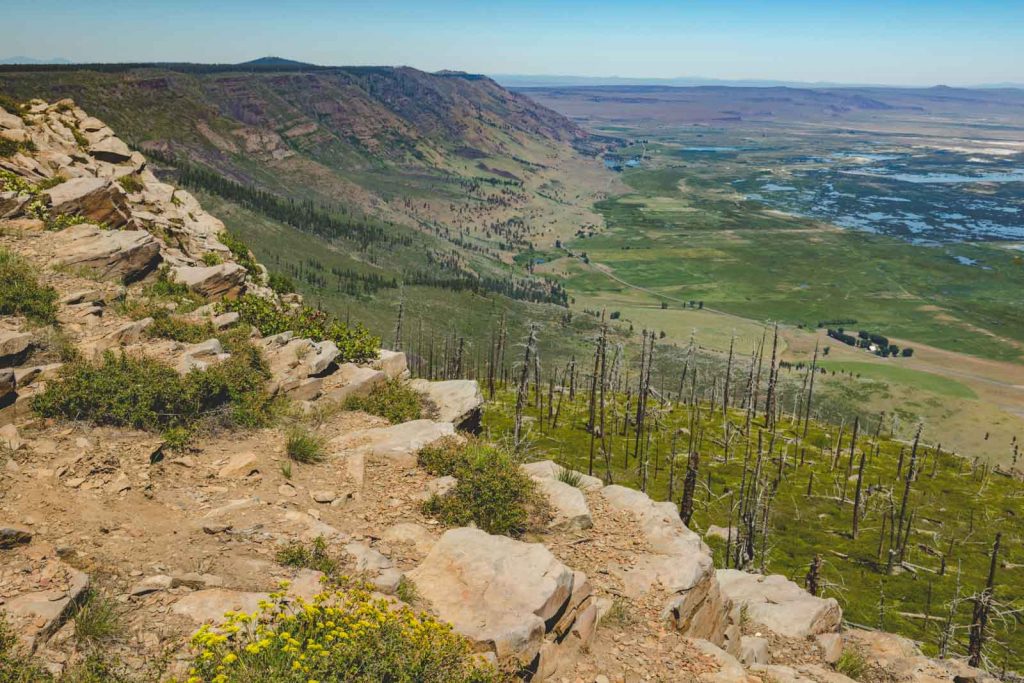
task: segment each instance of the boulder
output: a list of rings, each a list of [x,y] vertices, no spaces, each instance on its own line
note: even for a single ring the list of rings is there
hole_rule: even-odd
[[[70,179],[42,192],[48,201],[51,215],[77,215],[95,223],[104,224],[112,228],[122,228],[131,221],[131,212],[124,192],[115,182],[109,179],[88,176]]]
[[[435,418],[442,422],[452,422],[458,429],[475,433],[479,432],[484,400],[477,380],[453,380],[436,382],[420,379],[411,381],[410,385],[414,390],[424,395],[426,399],[434,408],[436,412]]]
[[[171,576],[161,574],[148,577],[138,582],[131,587],[128,594],[133,597],[140,597],[151,593],[169,590],[172,586],[173,580]]]
[[[0,330],[0,365],[17,365],[22,358],[27,355],[27,352],[32,344],[33,336],[31,333],[6,330]]]
[[[383,371],[366,367],[361,367],[351,363],[346,363],[339,366],[335,372],[326,377],[323,388],[325,400],[343,403],[350,397],[360,397],[368,395],[374,387],[384,382],[388,378]]]
[[[542,545],[527,543],[469,528],[457,528],[446,532],[419,566],[406,575],[416,586],[420,595],[440,618],[453,624],[455,629],[482,649],[493,651],[499,660],[514,659],[524,666],[530,664],[540,653],[549,620],[554,620],[559,616],[573,592],[574,574]]]
[[[583,493],[580,489],[556,479],[544,478],[533,478],[541,492],[546,496],[552,508],[553,518],[549,526],[553,529],[568,529],[581,530],[590,528],[594,525],[591,513]]]
[[[311,376],[324,374],[330,368],[340,352],[335,343],[331,341],[312,342],[312,351],[303,360]]]
[[[393,379],[406,378],[409,374],[406,354],[402,352],[380,349],[378,358],[373,364],[374,369],[382,371],[388,379]]]
[[[841,623],[842,612],[836,600],[832,598],[825,599],[813,596],[791,581],[780,575],[767,576],[752,574],[733,569],[722,569],[717,572],[718,582],[724,595],[745,609],[750,621],[767,630],[786,637],[803,638],[818,634],[836,631]]]
[[[244,267],[232,262],[227,262],[218,265],[210,266],[181,266],[173,269],[171,273],[171,279],[186,286],[205,297],[215,299],[236,298],[243,293],[245,286],[246,271]]]
[[[343,434],[331,440],[328,445],[334,452],[355,451],[362,455],[370,455],[390,459],[402,468],[415,466],[417,453],[421,449],[455,433],[453,424],[422,419],[386,427],[367,429]]]
[[[390,569],[393,565],[392,561],[377,550],[364,543],[358,542],[351,542],[344,546],[345,553],[354,561],[355,567],[355,571],[361,573],[376,573],[386,569]]]
[[[138,230],[103,230],[93,225],[81,224],[65,229],[56,235],[54,261],[62,266],[89,268],[105,279],[118,278],[128,282],[142,278],[153,270],[160,262],[160,250],[158,241],[147,232]]]
[[[90,155],[99,160],[114,164],[120,164],[128,162],[132,159],[132,152],[125,142],[115,137],[108,137],[90,145],[87,149]]]
[[[0,192],[0,219],[14,217],[23,213],[25,209],[32,201],[32,196],[28,194],[11,191]]]
[[[0,427],[0,449],[6,448],[12,451],[16,451],[20,449],[24,446],[24,442],[19,433],[17,427],[13,424],[8,424]],[[2,547],[2,543],[3,529],[0,529],[0,547]]]
[[[815,636],[815,640],[818,646],[823,660],[828,664],[833,664],[839,660],[842,654],[844,648],[843,637],[838,633],[823,633]]]
[[[850,648],[861,654],[870,666],[886,671],[895,680],[913,683],[933,683],[939,681],[950,681],[978,683],[995,683],[998,679],[983,671],[970,667],[963,661],[933,659],[923,656],[917,645],[909,639],[892,633],[851,629],[844,633],[845,647]]]
[[[529,475],[535,478],[558,479],[566,468],[550,460],[546,460],[523,464],[522,469]],[[580,480],[579,488],[588,491],[596,490],[603,487],[604,483],[601,479],[577,472]]]

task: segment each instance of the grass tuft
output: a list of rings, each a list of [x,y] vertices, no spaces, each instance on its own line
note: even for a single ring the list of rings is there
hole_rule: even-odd
[[[325,458],[323,441],[309,430],[301,426],[295,426],[290,429],[287,435],[286,450],[288,457],[297,462],[311,464],[322,462]]]
[[[0,315],[23,315],[31,321],[44,324],[54,322],[56,311],[58,294],[53,288],[40,284],[29,264],[18,256],[4,249],[0,249]]]

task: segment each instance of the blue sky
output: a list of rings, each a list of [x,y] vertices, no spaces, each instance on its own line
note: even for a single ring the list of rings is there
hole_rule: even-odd
[[[77,61],[169,61],[236,62],[270,54],[323,64],[401,64],[429,70],[448,68],[482,73],[654,77],[694,76],[733,79],[770,79],[927,85],[1024,82],[1024,1],[964,0],[761,1],[698,0],[611,2],[603,1],[396,1],[298,0],[257,1],[131,0],[5,2],[0,25],[0,56],[64,57]]]

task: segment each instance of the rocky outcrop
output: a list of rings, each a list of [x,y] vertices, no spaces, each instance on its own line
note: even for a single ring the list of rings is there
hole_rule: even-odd
[[[659,586],[671,596],[664,607],[664,616],[686,635],[705,639],[723,645],[731,602],[720,591],[710,551],[697,534],[688,529],[680,519],[673,503],[655,503],[643,492],[615,485],[602,488],[599,493],[611,506],[631,512],[638,519],[643,535],[653,552],[637,556],[631,565],[619,567],[615,571],[621,578],[626,596],[638,598]]]
[[[118,279],[128,282],[140,279],[154,270],[160,261],[160,244],[147,232],[139,230],[104,230],[93,225],[81,224],[66,229],[58,233],[54,241],[54,261],[62,266],[87,269],[104,279]]]
[[[110,228],[122,228],[132,223],[131,212],[125,194],[119,185],[108,178],[90,177],[86,176],[68,180],[43,191],[52,214],[59,215],[79,216],[93,223],[105,225]]]
[[[533,478],[556,480],[565,475],[565,468],[551,460],[544,460],[523,464],[522,469]],[[570,475],[579,479],[579,488],[586,491],[594,491],[603,487],[604,483],[601,479],[578,472],[572,471]]]
[[[786,637],[803,638],[817,634],[835,631],[841,623],[842,613],[837,601],[832,598],[819,598],[811,595],[791,581],[780,575],[763,576],[732,569],[722,569],[717,572],[718,582],[724,595],[736,604],[744,608],[749,620],[767,630]]]
[[[469,380],[429,381],[418,378],[409,384],[414,390],[422,394],[433,409],[435,420],[453,423],[457,429],[474,433],[479,432],[484,399],[477,381]]]
[[[10,555],[10,550],[4,551],[3,562],[0,566],[0,595],[8,596],[2,607],[11,626],[26,650],[33,651],[48,640],[75,612],[85,598],[90,584],[88,575],[72,567],[45,549],[34,552],[23,552]]]
[[[477,529],[461,528],[446,532],[419,566],[407,575],[434,611],[483,650],[494,652],[500,660],[512,659],[522,666],[538,672],[541,680],[560,668],[562,658],[574,645],[588,643],[596,623],[596,608],[591,600],[590,588],[585,576],[575,573],[556,559],[543,545],[520,542],[506,537],[490,535]]]
[[[200,295],[214,300],[238,298],[245,290],[246,269],[237,264],[230,262],[212,266],[183,266],[172,269],[171,280],[185,285]]]

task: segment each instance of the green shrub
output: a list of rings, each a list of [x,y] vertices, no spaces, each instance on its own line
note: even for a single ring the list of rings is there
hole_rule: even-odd
[[[321,439],[303,427],[297,426],[289,430],[286,443],[286,452],[290,459],[303,463],[310,464],[321,462],[324,458],[323,443]]]
[[[457,437],[446,437],[421,449],[417,454],[418,464],[431,474],[438,477],[445,476],[454,476],[459,469],[469,464],[469,457],[474,445],[468,445]]]
[[[264,335],[272,335],[291,330],[299,337],[309,338],[315,341],[329,340],[335,343],[339,350],[338,362],[363,362],[376,358],[380,345],[380,339],[373,336],[361,325],[350,327],[320,311],[304,305],[296,310],[285,310],[269,299],[254,295],[245,295],[236,300],[221,302],[222,310],[238,312],[242,322],[255,327]]]
[[[329,577],[335,577],[339,572],[342,566],[341,562],[329,552],[326,540],[322,536],[318,536],[308,546],[298,541],[290,543],[278,551],[276,555],[277,562],[283,565],[299,568],[310,569],[322,572]]]
[[[418,419],[422,416],[422,405],[421,396],[404,381],[396,379],[389,379],[384,382],[376,385],[366,396],[353,396],[346,400],[345,405],[346,410],[360,410],[373,415],[383,417],[393,424],[397,424]]]
[[[203,254],[202,258],[202,262],[207,266],[214,266],[222,264],[224,261],[220,254],[216,252],[211,251]]]
[[[287,275],[277,272],[269,273],[268,285],[272,290],[279,294],[287,294],[295,292],[295,285],[292,279]]]
[[[54,322],[58,295],[53,288],[41,285],[36,278],[30,265],[22,259],[6,250],[0,248],[0,315],[22,315],[36,323],[49,323]]]
[[[424,511],[449,526],[465,526],[471,523],[489,533],[519,536],[530,528],[539,525],[548,514],[547,506],[532,479],[521,469],[518,460],[509,452],[494,446],[471,444],[466,447],[464,458],[453,458],[454,468],[449,473],[458,479],[455,487],[443,496],[434,496],[424,503]]]
[[[198,343],[209,339],[215,336],[215,331],[211,322],[199,323],[190,322],[178,316],[174,316],[163,307],[150,311],[154,321],[145,331],[146,335],[152,338],[163,338],[185,343]]]
[[[141,192],[144,188],[144,184],[139,177],[133,174],[130,174],[120,177],[117,181],[126,192],[131,193]]]
[[[453,631],[450,625],[405,607],[396,608],[384,600],[374,598],[368,586],[354,585],[318,595],[309,603],[300,598],[291,601],[278,592],[254,614],[228,614],[226,623],[218,628],[203,627],[191,640],[196,655],[189,673],[191,683],[309,683],[373,682],[412,683],[495,683],[503,679],[497,671],[476,658],[468,641]]]
[[[263,390],[269,373],[257,349],[247,345],[232,349],[232,358],[203,370],[196,369],[183,376],[170,366],[149,358],[115,354],[108,351],[99,362],[78,361],[62,367],[58,380],[48,383],[45,391],[33,398],[33,409],[41,416],[87,421],[99,425],[124,426],[153,431],[162,431],[175,427],[190,427],[201,419],[220,414],[227,424],[253,427],[268,424],[274,416],[275,402]]]
[[[235,262],[244,267],[251,276],[259,278],[260,274],[260,270],[251,252],[248,247],[240,237],[233,233],[226,231],[217,235],[220,242],[229,249]]]

